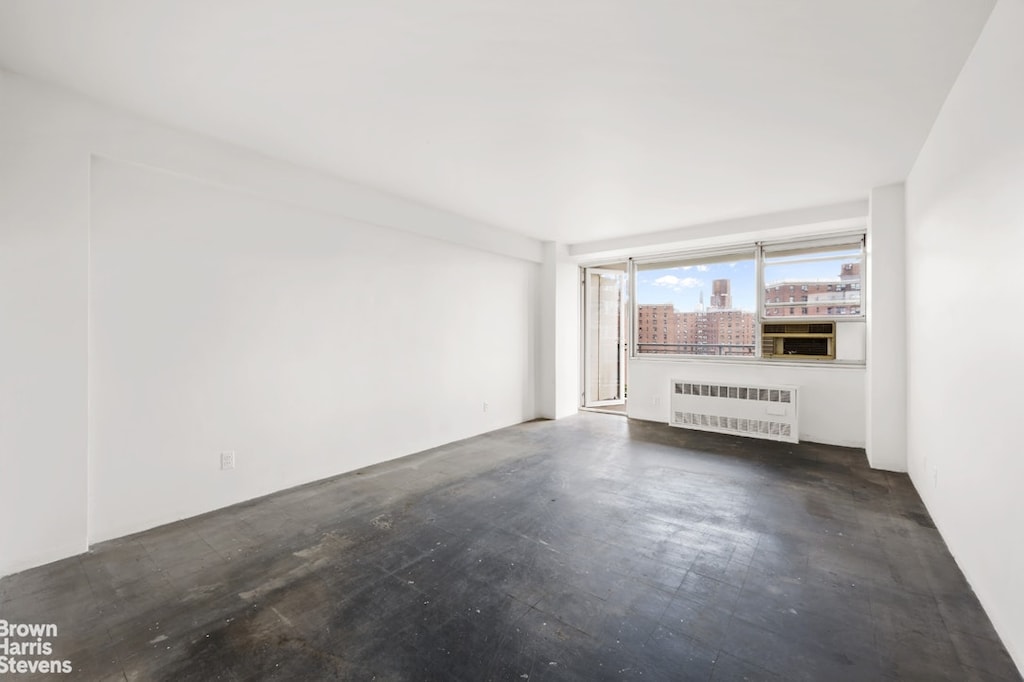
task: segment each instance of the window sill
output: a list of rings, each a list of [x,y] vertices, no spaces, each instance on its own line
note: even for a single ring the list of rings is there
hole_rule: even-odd
[[[739,366],[776,366],[805,368],[818,367],[833,369],[863,369],[867,366],[864,360],[796,360],[768,359],[752,357],[726,357],[706,356],[662,355],[652,354],[650,355],[633,355],[629,357],[629,361],[664,363],[669,362],[684,364],[715,364]]]

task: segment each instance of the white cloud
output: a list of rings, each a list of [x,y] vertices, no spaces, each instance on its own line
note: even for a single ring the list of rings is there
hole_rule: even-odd
[[[697,278],[691,277],[680,278],[673,275],[664,275],[654,280],[653,285],[668,288],[674,291],[681,291],[690,288],[696,288],[702,286],[703,282]]]
[[[699,272],[705,272],[709,271],[710,267],[706,265],[698,265],[696,267]]]

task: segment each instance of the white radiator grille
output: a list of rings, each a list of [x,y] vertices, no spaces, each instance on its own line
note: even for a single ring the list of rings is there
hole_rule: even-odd
[[[671,411],[670,424],[674,426],[792,442],[798,442],[797,413],[797,388],[792,386],[762,386],[715,384],[682,380],[672,380],[670,401]]]

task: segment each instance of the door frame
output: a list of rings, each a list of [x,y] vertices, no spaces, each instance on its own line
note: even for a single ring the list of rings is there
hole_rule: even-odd
[[[625,405],[627,400],[628,344],[629,340],[628,305],[629,288],[627,262],[589,266],[580,265],[581,296],[580,325],[581,332],[580,339],[580,408],[585,409],[599,409]],[[590,274],[605,275],[613,275],[620,278],[621,282],[619,302],[619,318],[618,335],[619,397],[613,399],[588,401],[588,386],[589,370],[588,353],[593,342],[588,324],[590,306],[594,292],[587,282]]]

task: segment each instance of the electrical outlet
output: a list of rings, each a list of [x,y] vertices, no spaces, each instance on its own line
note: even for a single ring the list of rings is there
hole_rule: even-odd
[[[652,398],[652,405],[655,406],[660,406],[660,397],[656,396],[655,396],[653,397]]]
[[[484,403],[483,401],[483,412],[488,412],[489,408],[489,403],[485,401]]]
[[[220,453],[220,466],[221,470],[229,470],[235,468],[235,451],[224,451]]]

